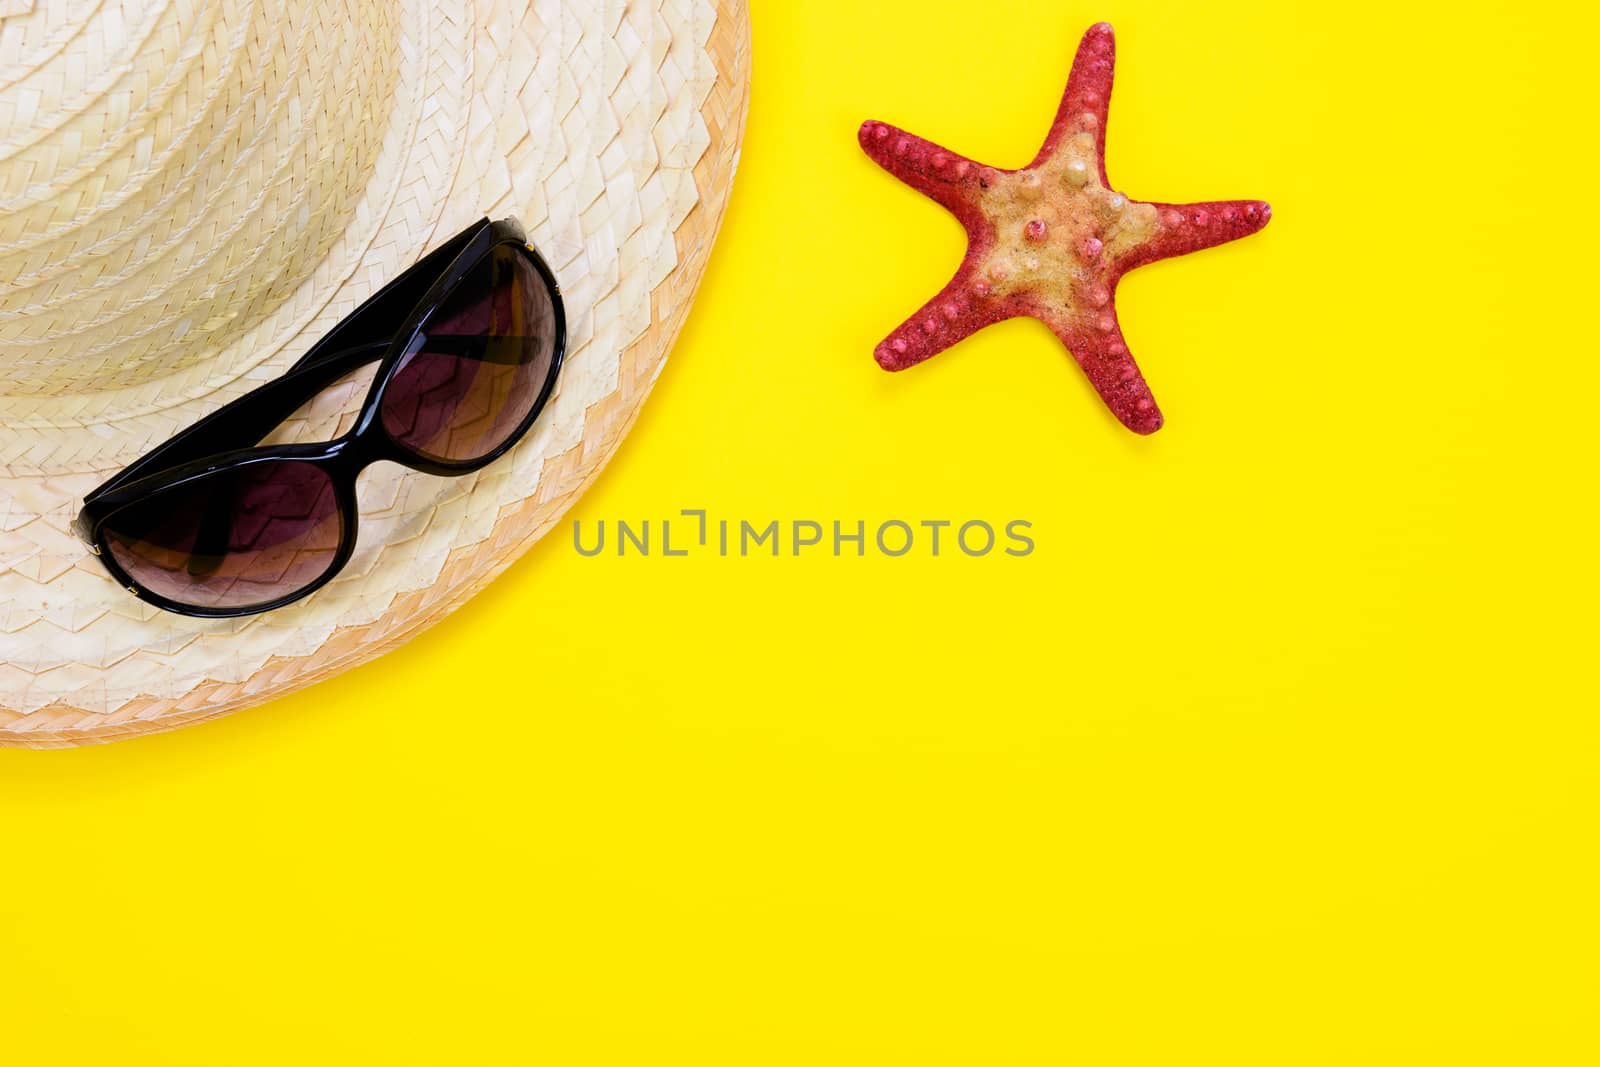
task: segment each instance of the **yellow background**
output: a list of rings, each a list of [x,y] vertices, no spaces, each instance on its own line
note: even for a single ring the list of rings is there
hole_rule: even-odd
[[[45,1064],[1572,1064],[1596,1062],[1595,702],[1592,694],[1593,574],[1594,19],[1571,4],[1325,5],[909,0],[754,0],[756,87],[743,171],[699,304],[635,432],[576,518],[655,520],[694,506],[736,519],[1031,519],[1039,546],[1031,559],[580,559],[564,527],[469,607],[400,653],[275,705],[174,735],[72,753],[0,753],[0,1064]],[[1116,187],[1147,199],[1267,198],[1276,214],[1262,236],[1131,274],[1120,294],[1124,325],[1170,421],[1148,441],[1120,429],[1043,326],[1009,322],[899,377],[875,369],[871,347],[948,277],[962,250],[958,226],[859,155],[855,126],[877,116],[1004,167],[1027,162],[1051,119],[1079,33],[1102,17],[1118,28],[1120,58],[1108,153]]]

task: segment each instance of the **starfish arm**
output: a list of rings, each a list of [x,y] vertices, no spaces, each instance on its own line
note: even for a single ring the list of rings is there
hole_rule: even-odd
[[[1100,162],[1101,184],[1108,185],[1104,164],[1106,129],[1115,68],[1115,42],[1112,27],[1103,21],[1091,27],[1082,38],[1076,54],[1066,90],[1053,125],[1034,163],[1036,165],[1052,157],[1067,138],[1081,131],[1093,132],[1096,139],[1096,155]]]
[[[1113,307],[1108,307],[1091,319],[1050,317],[1043,320],[1067,347],[1098,393],[1117,418],[1131,430],[1142,435],[1154,433],[1164,425],[1164,418],[1137,364],[1129,352]]]
[[[978,295],[973,288],[973,271],[965,265],[944,289],[877,346],[874,357],[885,370],[900,371],[925,361],[983,329],[1011,316],[991,298]]]
[[[998,171],[886,123],[870,121],[863,124],[858,135],[862,148],[871,159],[903,182],[944,206],[971,229],[984,223],[976,209],[977,190]]]
[[[1128,251],[1118,262],[1122,270],[1220,245],[1254,234],[1263,228],[1271,218],[1271,206],[1262,201],[1240,200],[1183,204],[1156,203],[1158,227],[1154,235]]]

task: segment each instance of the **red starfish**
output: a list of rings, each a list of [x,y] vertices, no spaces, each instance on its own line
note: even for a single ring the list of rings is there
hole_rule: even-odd
[[[985,327],[1013,317],[1030,316],[1047,324],[1070,350],[1113,413],[1129,428],[1144,435],[1160,429],[1164,420],[1121,334],[1113,298],[1121,275],[1138,266],[1231,241],[1262,229],[1270,217],[1270,207],[1261,201],[1227,201],[1178,205],[1133,201],[1109,188],[1104,161],[1106,119],[1113,80],[1115,48],[1111,26],[1102,22],[1090,28],[1080,44],[1059,113],[1036,159],[1022,171],[1007,171],[983,165],[881,122],[867,122],[858,133],[863,150],[887,171],[950,210],[966,227],[970,248],[950,285],[876,348],[876,359],[886,370],[900,371],[930,358]]]

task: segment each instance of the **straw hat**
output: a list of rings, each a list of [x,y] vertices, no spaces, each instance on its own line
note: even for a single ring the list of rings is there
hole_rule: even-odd
[[[196,722],[274,697],[365,661],[403,642],[471,596],[553,525],[603,465],[631,424],[687,311],[731,186],[747,98],[748,19],[743,0],[277,0],[0,0],[0,745],[52,746],[110,740]],[[558,394],[534,431],[509,455],[474,477],[438,480],[382,464],[362,477],[361,545],[335,582],[299,606],[247,619],[213,623],[159,612],[120,590],[68,530],[82,495],[134,459],[212,409],[278,375],[368,294],[483,214],[519,216],[561,280],[572,340]],[[354,377],[310,403],[276,439],[329,440],[361,403],[363,379]]]

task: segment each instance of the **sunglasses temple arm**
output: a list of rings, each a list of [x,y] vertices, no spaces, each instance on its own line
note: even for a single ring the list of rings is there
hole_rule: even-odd
[[[310,350],[290,370],[291,374],[339,357],[349,350],[380,342],[386,345],[394,339],[396,323],[406,322],[439,277],[462,254],[488,221],[482,219],[431,252],[371,296]]]
[[[238,493],[238,483],[232,483],[224,498],[210,497],[197,529],[193,546],[185,565],[186,572],[193,578],[204,579],[214,575],[225,559],[234,527],[233,519]]]
[[[210,456],[258,444],[307,401],[345,375],[381,358],[390,345],[385,341],[328,353],[293,370],[279,379],[222,407],[142,458],[95,491],[90,498],[133,483],[149,475]]]

